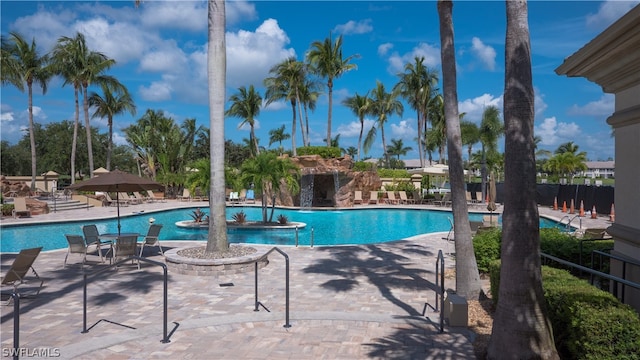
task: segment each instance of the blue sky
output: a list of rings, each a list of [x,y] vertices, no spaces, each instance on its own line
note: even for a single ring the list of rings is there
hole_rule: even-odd
[[[404,65],[416,56],[424,56],[426,66],[440,71],[439,25],[435,1],[354,1],[350,2],[326,1],[227,1],[227,98],[239,87],[253,84],[264,96],[263,80],[272,66],[292,55],[301,60],[313,41],[325,39],[329,34],[344,35],[344,56],[357,54],[356,69],[335,80],[332,136],[340,134],[340,147],[356,146],[360,127],[357,118],[340,103],[345,97],[367,93],[380,80],[389,89],[396,83]],[[1,28],[3,36],[15,30],[28,39],[34,37],[42,53],[50,51],[59,37],[84,33],[90,48],[104,53],[118,62],[109,72],[125,84],[133,95],[138,111],[137,116],[124,115],[114,119],[115,142],[126,144],[121,130],[137,120],[147,109],[162,110],[179,123],[189,117],[208,127],[207,82],[206,74],[207,10],[205,1],[145,1],[136,9],[132,1],[1,1]],[[574,141],[591,161],[614,158],[614,141],[605,119],[614,111],[614,98],[586,79],[557,76],[554,71],[563,61],[638,3],[618,1],[530,1],[529,10],[534,85],[536,94],[536,134],[542,137],[541,148],[553,151],[563,142]],[[479,123],[484,106],[495,105],[502,111],[504,74],[505,3],[501,1],[455,1],[453,10],[458,80],[459,111],[466,113],[465,119]],[[42,124],[74,119],[73,90],[63,86],[61,79],[53,79],[45,96],[37,89],[34,96],[35,121]],[[1,96],[1,139],[14,143],[22,136],[28,124],[26,95],[9,86],[3,86]],[[404,159],[417,159],[415,111],[405,104],[404,116],[392,116],[385,127],[386,140],[399,139],[414,149]],[[291,129],[291,109],[287,103],[274,103],[262,110],[257,120],[256,132],[262,146],[269,145],[268,131],[285,125],[288,133]],[[326,135],[327,97],[323,94],[310,118],[311,145],[323,145]],[[237,142],[249,137],[249,128],[238,128],[241,119],[229,118],[226,122],[225,137]],[[382,148],[379,134],[369,156],[381,157]],[[93,119],[91,124],[107,132],[106,119]],[[373,117],[365,121],[365,132],[374,124]],[[284,145],[290,149],[290,140]]]

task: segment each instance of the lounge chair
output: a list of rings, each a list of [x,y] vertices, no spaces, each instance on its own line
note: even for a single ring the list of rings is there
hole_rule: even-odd
[[[67,240],[68,244],[68,251],[64,258],[63,268],[66,267],[68,257],[72,254],[79,254],[83,256],[81,265],[84,266],[86,261],[86,257],[88,248],[82,235],[74,235],[66,234],[65,236]]]
[[[451,193],[444,193],[443,195],[442,193],[442,198],[439,200],[434,201],[435,204],[440,206],[444,206],[451,205],[452,201],[451,200]]]
[[[139,201],[139,203],[149,202],[152,201],[147,195],[147,197],[143,196],[140,192],[133,192],[134,197]]]
[[[246,203],[246,195],[247,191],[246,189],[242,189],[239,194],[239,201],[244,203],[245,201]]]
[[[399,202],[403,204],[412,204],[416,202],[412,199],[409,199],[406,193],[406,191],[398,191],[399,198]]]
[[[22,217],[31,217],[31,213],[26,204],[26,198],[24,197],[17,197],[15,198],[14,199],[14,208],[12,212],[13,218]]]
[[[481,191],[479,192],[475,192],[476,196],[475,196],[477,204],[478,203],[483,203],[482,193]]]
[[[387,198],[386,203],[389,204],[398,204],[398,200],[395,198],[395,194],[394,191],[387,191]]]
[[[151,190],[147,190],[148,196],[149,194],[149,198],[152,202],[155,201],[166,202],[166,200],[164,196],[159,196],[156,194]]]
[[[6,285],[13,286],[13,292],[22,296],[20,297],[34,296],[38,295],[43,286],[44,282],[39,276],[33,267],[35,261],[42,249],[42,247],[38,247],[39,248],[24,249],[20,251],[11,266],[6,275],[2,280],[1,284]],[[20,293],[18,288],[22,285],[27,283],[27,277],[30,269],[39,283],[40,283],[34,293]],[[9,298],[6,304],[10,302],[12,298]]]
[[[125,192],[119,192],[118,194],[119,200],[122,200],[129,203],[130,204],[136,205],[141,203],[141,201],[136,198],[137,197],[132,196]]]
[[[239,202],[239,193],[237,192],[231,192],[229,196],[229,201],[233,203],[235,202],[235,203]]]
[[[137,236],[120,236],[116,241],[114,247],[114,255],[113,259],[115,263],[124,258],[137,255]],[[138,260],[137,263],[138,269],[140,269],[140,264]]]
[[[353,203],[356,204],[362,204],[363,202],[362,195],[362,191],[354,191],[354,198]]]
[[[159,240],[159,235],[162,225],[158,224],[151,224],[145,237],[142,242],[140,251],[139,256],[142,257],[144,248],[146,246],[158,246],[162,255],[164,255],[162,247]]]
[[[255,204],[255,193],[253,189],[248,189],[246,195],[246,201],[247,203],[250,202]]]
[[[109,206],[117,206],[124,207],[129,205],[129,203],[126,199],[122,199],[118,198],[117,200],[112,199],[108,192],[104,192],[105,199]]]
[[[191,201],[192,199],[190,192],[187,188],[184,188],[181,196],[178,196],[178,199],[181,201]]]
[[[368,204],[378,204],[378,191],[370,191],[370,195],[369,199]]]

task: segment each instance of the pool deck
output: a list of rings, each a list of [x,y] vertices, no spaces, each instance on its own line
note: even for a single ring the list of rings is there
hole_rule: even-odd
[[[161,268],[143,263],[141,271],[129,264],[122,265],[118,271],[107,270],[88,284],[87,327],[91,330],[83,335],[83,273],[79,265],[62,267],[66,249],[41,253],[33,267],[45,281],[45,286],[37,298],[21,300],[20,346],[32,352],[36,348],[45,348],[58,353],[62,359],[135,359],[161,358],[205,359],[462,359],[475,359],[472,343],[475,335],[466,328],[446,326],[444,333],[438,333],[439,314],[426,305],[435,306],[435,262],[439,250],[444,250],[447,269],[455,266],[454,261],[447,256],[450,244],[442,238],[447,233],[433,233],[384,244],[329,247],[281,247],[290,259],[290,316],[287,328],[285,313],[285,259],[275,252],[269,255],[269,265],[259,270],[259,311],[254,311],[255,301],[254,292],[255,280],[253,272],[212,277],[182,275],[168,272],[168,343],[163,343],[163,277]],[[115,208],[94,208],[35,216],[29,219],[3,219],[2,223],[15,223],[115,217]],[[13,305],[1,307],[1,335],[3,356],[13,345]],[[170,202],[143,204],[123,209],[127,212],[195,206],[207,207],[205,202]],[[596,219],[582,218],[583,228],[606,228],[609,224],[606,217]],[[106,268],[96,255],[89,254],[86,272]],[[2,276],[15,258],[15,254],[1,254]],[[157,248],[145,248],[145,258],[164,262]],[[540,207],[540,213],[559,220],[565,213]],[[162,241],[165,250],[194,243]],[[268,252],[273,246],[250,245],[260,252]],[[446,288],[455,288],[454,278],[446,278]],[[377,207],[398,205],[363,205]]]

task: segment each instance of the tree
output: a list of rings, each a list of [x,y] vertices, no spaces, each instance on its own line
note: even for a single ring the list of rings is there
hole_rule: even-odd
[[[444,108],[446,122],[447,146],[449,161],[449,178],[451,186],[452,207],[454,222],[454,229],[456,257],[456,292],[462,296],[471,299],[477,299],[482,289],[473,245],[466,201],[466,191],[464,181],[464,172],[462,160],[462,149],[460,125],[460,118],[458,112],[458,104],[456,78],[454,36],[452,14],[453,2],[439,0],[437,5],[440,22],[441,60],[443,71]]]
[[[481,178],[483,199],[486,199],[486,182],[488,173],[487,158],[489,152],[497,152],[498,143],[497,142],[502,135],[504,130],[500,117],[500,110],[495,106],[491,105],[484,109],[480,126],[480,141],[482,146],[481,150],[482,154],[481,171]]]
[[[326,143],[330,148],[331,140],[332,109],[333,97],[333,86],[334,79],[338,78],[346,72],[356,68],[356,64],[348,63],[359,55],[353,55],[343,58],[342,49],[342,43],[343,39],[341,35],[333,42],[330,34],[323,42],[319,41],[312,42],[310,49],[307,54],[307,59],[312,68],[313,72],[322,77],[327,79],[328,97],[328,111],[327,132]]]
[[[207,65],[209,92],[210,149],[211,159],[211,171],[210,175],[211,181],[210,216],[206,252],[224,251],[228,250],[229,246],[227,235],[226,217],[225,168],[224,164],[225,154],[224,126],[226,74],[226,54],[225,31],[225,0],[208,0],[208,36],[209,40],[207,60]]]
[[[262,102],[262,98],[251,84],[248,89],[242,85],[239,89],[237,93],[229,97],[229,102],[232,103],[229,109],[225,112],[225,115],[236,117],[243,119],[238,127],[248,124],[250,128],[250,139],[254,148],[256,156],[260,154],[257,139],[255,135],[255,118],[259,115]]]
[[[444,99],[442,95],[438,94],[432,99],[430,107],[428,108],[429,116],[432,126],[432,128],[428,130],[430,133],[428,139],[430,143],[428,146],[438,150],[439,158],[439,162],[443,164],[445,163],[445,149],[447,141],[447,134]]]
[[[196,188],[199,188],[203,191],[208,194],[210,193],[210,169],[211,163],[209,159],[203,158],[195,161],[189,164],[189,168],[192,169],[187,176],[185,184],[193,195],[196,191]]]
[[[367,134],[364,144],[365,155],[369,151],[375,139],[377,130],[376,127],[377,126],[381,130],[382,145],[387,168],[390,164],[389,157],[387,151],[384,132],[384,124],[387,122],[389,115],[395,114],[402,116],[403,110],[404,108],[402,104],[397,98],[399,94],[399,90],[394,90],[390,93],[386,92],[384,85],[378,80],[376,87],[372,90],[370,110],[370,114],[377,116],[376,126],[374,125]]]
[[[43,94],[47,92],[47,86],[52,74],[49,67],[49,55],[39,55],[34,37],[30,45],[18,32],[11,32],[9,40],[2,39],[2,54],[3,58],[2,62],[3,66],[2,71],[2,83],[10,83],[16,87],[19,91],[24,91],[24,85],[26,84],[28,99],[29,127],[31,154],[31,191],[35,190],[35,182],[37,174],[36,159],[36,145],[34,131],[33,108],[33,87],[34,83],[41,87]],[[6,69],[3,65],[7,65]]]
[[[102,118],[106,117],[108,122],[108,141],[106,161],[106,169],[111,171],[111,157],[113,145],[113,117],[128,111],[134,117],[136,113],[136,107],[131,96],[125,86],[118,82],[119,86],[113,88],[108,84],[101,84],[103,96],[100,96],[97,92],[92,92],[89,96],[89,105],[95,108],[92,118]]]
[[[347,107],[358,117],[360,124],[360,129],[358,141],[357,152],[357,161],[361,161],[360,151],[362,144],[362,139],[364,127],[364,120],[365,116],[368,112],[371,104],[371,100],[368,95],[368,91],[366,94],[362,96],[357,93],[353,96],[347,98],[343,100],[342,104]]]
[[[400,159],[401,154],[402,156],[406,155],[409,151],[413,150],[412,147],[405,147],[403,143],[402,139],[391,139],[392,144],[387,146],[387,152],[389,155],[393,155],[397,156],[397,160],[401,160]]]
[[[306,71],[306,66],[301,62],[297,61],[295,57],[291,57],[270,68],[270,73],[275,75],[265,79],[264,83],[267,89],[265,95],[267,105],[278,100],[289,100],[292,110],[292,132],[291,136],[292,142],[292,150],[295,157],[296,154],[296,125],[297,112],[299,113],[303,143],[307,141],[304,129],[302,126],[301,97],[301,93],[305,85]]]
[[[530,43],[527,16],[527,3],[523,1],[507,1],[507,26],[505,48],[505,89],[504,94],[505,140],[505,177],[503,223],[499,296],[488,351],[488,358],[549,359],[559,359],[554,343],[551,326],[546,311],[542,284],[539,231],[539,217],[536,199],[535,147],[533,138],[534,128],[534,91],[532,81]]]
[[[298,193],[300,189],[299,179],[300,175],[300,169],[288,158],[278,158],[273,152],[266,152],[253,158],[247,160],[242,164],[241,171],[241,177],[243,184],[254,184],[256,191],[262,195],[262,214],[264,223],[271,222],[274,214],[276,199],[280,191],[282,185],[286,186],[289,191],[294,194]],[[267,197],[269,193],[271,196],[271,201],[272,205],[271,214],[267,221],[267,206],[268,204]]]
[[[279,144],[280,153],[282,154],[283,150],[282,143],[282,141],[289,139],[292,135],[285,133],[285,126],[284,124],[279,128],[270,130],[269,132],[270,138],[269,145],[270,147],[273,143],[278,142]]]
[[[462,144],[463,146],[467,146],[468,158],[469,182],[471,181],[472,171],[472,151],[473,147],[476,143],[480,141],[480,134],[478,126],[474,123],[469,121],[462,121],[460,124]]]
[[[414,57],[415,63],[407,63],[404,68],[405,72],[397,75],[400,79],[394,88],[398,88],[402,97],[406,99],[412,108],[416,110],[417,128],[417,138],[421,140],[426,129],[430,106],[439,80],[437,72],[429,69],[424,65],[425,57]],[[421,141],[417,141],[421,167],[424,167],[424,153]]]

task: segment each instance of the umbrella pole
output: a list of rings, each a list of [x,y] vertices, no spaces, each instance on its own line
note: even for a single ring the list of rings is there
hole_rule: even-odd
[[[121,233],[120,215],[119,206],[119,193],[117,190],[116,194],[117,213],[117,219],[118,237],[119,237]],[[115,188],[117,189],[117,187]]]

